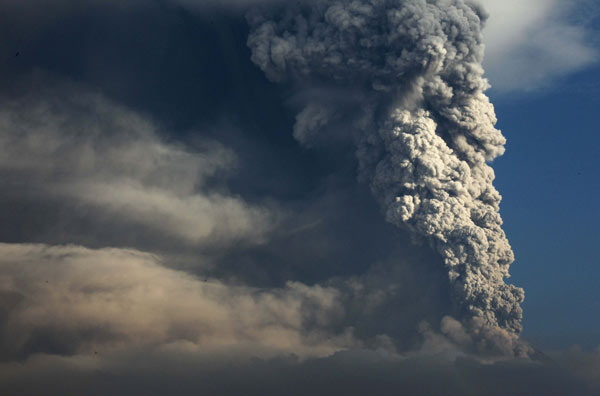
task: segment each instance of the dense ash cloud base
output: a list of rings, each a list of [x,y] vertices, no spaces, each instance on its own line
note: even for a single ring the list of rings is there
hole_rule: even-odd
[[[416,239],[426,240],[443,258],[454,293],[454,301],[469,332],[474,337],[497,329],[501,334],[482,349],[497,349],[503,353],[525,353],[526,348],[517,341],[521,328],[523,290],[504,283],[509,266],[514,260],[512,251],[503,231],[499,211],[500,195],[493,186],[494,172],[487,163],[504,152],[505,139],[495,127],[496,119],[493,107],[484,93],[488,86],[482,67],[483,48],[481,30],[486,17],[481,8],[465,1],[391,1],[387,0],[349,1],[313,1],[284,6],[275,11],[261,10],[249,13],[248,19],[252,29],[248,42],[254,61],[272,81],[290,81],[298,91],[318,85],[323,91],[346,90],[355,92],[359,114],[349,114],[344,133],[356,142],[360,177],[369,183],[389,222],[412,231]],[[298,115],[294,134],[302,142],[310,142],[310,137],[326,134],[333,119],[349,107],[331,100],[326,103],[307,94],[306,106]]]
[[[175,392],[179,395],[282,395],[354,395],[375,394],[382,395],[415,394],[464,396],[489,395],[523,395],[540,394],[549,396],[571,394],[586,396],[597,395],[600,387],[596,373],[600,366],[600,353],[573,350],[554,355],[554,362],[538,363],[523,360],[485,364],[462,358],[452,361],[439,356],[404,358],[379,352],[360,350],[341,352],[329,357],[300,361],[292,355],[270,359],[231,359],[232,351],[219,353],[197,350],[181,343],[145,352],[134,351],[124,354],[87,355],[74,357],[40,356],[30,359],[24,364],[0,364],[0,389],[8,394],[31,395],[47,394],[49,390],[62,395],[159,395]]]

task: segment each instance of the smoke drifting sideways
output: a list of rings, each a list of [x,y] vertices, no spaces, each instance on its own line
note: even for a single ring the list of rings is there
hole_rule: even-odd
[[[295,139],[308,146],[345,139],[354,143],[360,180],[368,183],[388,222],[410,231],[415,242],[429,244],[443,259],[458,321],[446,316],[442,322],[442,331],[458,344],[486,353],[526,356],[533,350],[518,338],[521,330],[523,289],[505,283],[514,255],[503,231],[499,208],[501,197],[493,185],[494,172],[488,163],[504,153],[505,137],[495,128],[496,118],[493,106],[484,92],[489,86],[482,67],[484,49],[481,32],[487,16],[480,6],[468,1],[315,0],[258,8],[246,14],[251,30],[248,40],[253,62],[261,68],[270,80],[288,84],[301,104],[294,129]]]

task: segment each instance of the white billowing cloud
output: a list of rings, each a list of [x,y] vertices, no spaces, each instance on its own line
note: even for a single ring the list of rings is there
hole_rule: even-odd
[[[300,356],[324,356],[354,344],[349,331],[329,334],[323,330],[342,314],[338,290],[319,286],[309,287],[292,281],[282,289],[261,290],[240,286],[229,286],[214,279],[200,279],[185,273],[164,267],[160,257],[134,250],[108,248],[93,250],[77,246],[59,246],[0,243],[0,295],[4,302],[5,319],[2,323],[0,347],[7,356],[26,356],[37,353],[71,355],[182,343],[193,348],[200,347],[205,351],[216,348],[250,346],[267,351],[292,352]]]
[[[599,53],[593,44],[593,34],[582,21],[576,22],[570,16],[576,12],[576,7],[586,6],[587,1],[564,3],[558,0],[531,0],[527,1],[513,0],[481,0],[490,15],[484,30],[484,39],[486,46],[484,65],[487,75],[495,89],[502,91],[532,90],[545,86],[553,80],[583,68],[597,61]]]
[[[274,212],[266,208],[248,204],[239,197],[206,186],[207,180],[235,170],[236,158],[231,151],[214,142],[206,142],[198,149],[192,150],[179,144],[164,141],[151,121],[100,96],[75,88],[61,87],[54,97],[43,94],[15,100],[4,100],[0,105],[0,170],[6,179],[19,180],[14,185],[37,190],[42,200],[51,197],[87,207],[118,222],[125,221],[156,231],[186,243],[194,244],[207,242],[216,243],[241,240],[260,242],[274,220]]]

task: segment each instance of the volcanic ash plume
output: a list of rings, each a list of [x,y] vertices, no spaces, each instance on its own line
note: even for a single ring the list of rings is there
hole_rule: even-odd
[[[508,353],[521,353],[518,338],[521,328],[523,289],[503,283],[514,255],[502,229],[499,211],[500,195],[493,186],[494,172],[487,163],[504,152],[505,139],[495,127],[496,119],[493,107],[484,93],[488,86],[481,66],[483,54],[481,29],[487,15],[469,0],[316,0],[283,5],[275,10],[257,10],[247,15],[251,30],[248,41],[253,60],[272,81],[288,81],[300,90],[321,92],[309,99],[297,118],[294,134],[303,144],[316,135],[329,133],[334,117],[339,130],[339,119],[350,120],[343,131],[356,142],[360,177],[368,182],[388,221],[411,231],[416,239],[426,240],[443,258],[453,290],[454,303],[462,324],[446,320],[441,330],[462,326],[477,345],[487,344]],[[357,101],[354,106],[347,105],[349,100]],[[349,95],[340,95],[345,89]]]

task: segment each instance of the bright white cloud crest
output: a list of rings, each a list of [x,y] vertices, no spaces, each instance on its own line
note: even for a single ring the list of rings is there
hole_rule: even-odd
[[[530,91],[551,85],[554,80],[580,70],[597,61],[599,54],[596,46],[597,34],[583,24],[574,22],[572,16],[577,13],[577,8],[587,5],[585,1],[566,2],[557,0],[534,0],[530,1],[508,0],[481,0],[490,15],[484,30],[484,39],[486,46],[486,53],[484,63],[487,77],[491,80],[493,87],[501,91]],[[592,12],[599,12],[597,7],[590,7]]]

